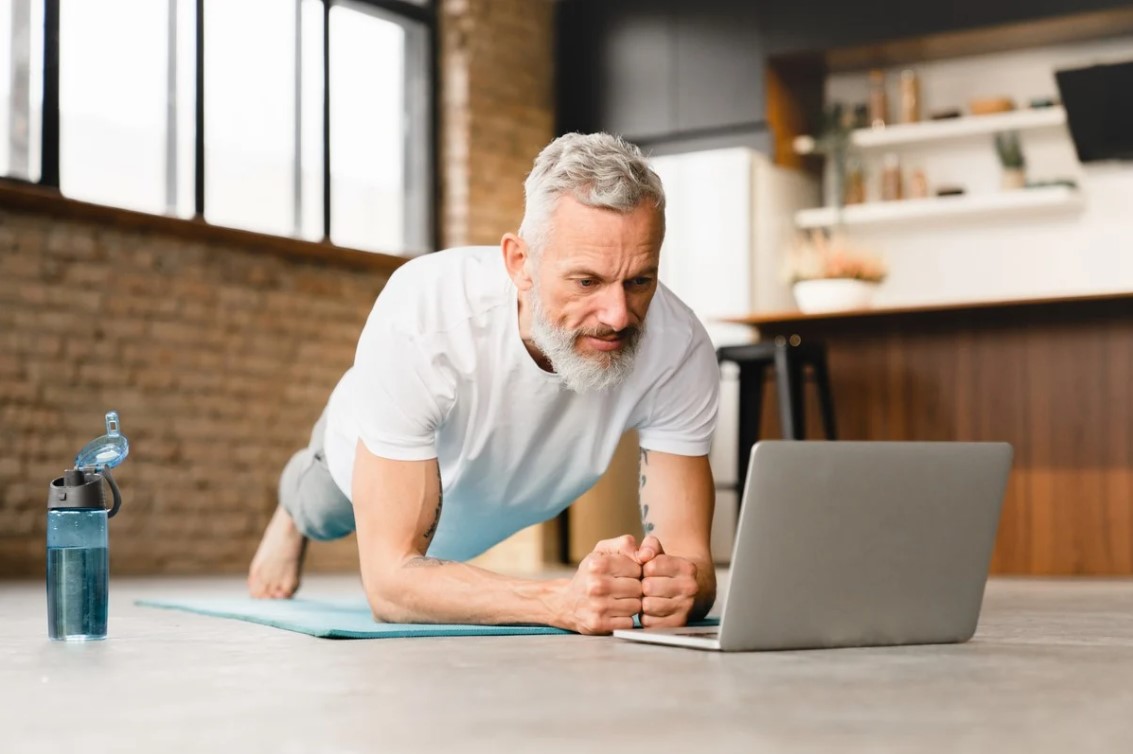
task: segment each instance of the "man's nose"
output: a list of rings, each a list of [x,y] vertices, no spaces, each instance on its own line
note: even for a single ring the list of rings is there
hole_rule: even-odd
[[[598,319],[601,325],[616,332],[625,329],[629,323],[629,315],[625,290],[621,285],[609,285],[602,294],[598,315]]]

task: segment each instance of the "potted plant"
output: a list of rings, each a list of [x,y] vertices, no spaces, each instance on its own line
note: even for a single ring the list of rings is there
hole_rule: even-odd
[[[812,231],[808,236],[804,236],[788,251],[784,272],[800,310],[807,313],[868,309],[880,284],[886,278],[887,270],[881,259],[874,255],[852,248],[842,235],[836,233],[829,236],[820,231]]]
[[[818,137],[800,136],[795,143],[795,148],[802,154],[812,154],[824,156],[828,161],[823,180],[824,205],[834,207],[840,216],[842,207],[847,203],[847,171],[851,159],[858,160],[857,156],[851,154],[851,134],[855,127],[854,113],[839,102],[835,102],[822,109],[820,127]],[[864,197],[859,199],[854,193],[853,201],[864,201]]]
[[[1025,173],[1025,161],[1018,133],[1013,131],[997,133],[995,137],[996,148],[1003,171],[1001,183],[1003,189],[1016,189],[1025,187],[1026,182]]]

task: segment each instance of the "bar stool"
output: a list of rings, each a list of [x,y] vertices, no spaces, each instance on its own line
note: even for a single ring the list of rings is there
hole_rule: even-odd
[[[775,368],[777,397],[782,434],[785,439],[802,440],[805,435],[804,394],[804,368],[809,365],[814,376],[826,439],[836,440],[836,432],[833,405],[828,375],[825,344],[818,342],[804,342],[797,334],[789,337],[779,336],[772,342],[719,347],[717,351],[718,361],[735,363],[739,368],[739,440],[737,490],[741,491],[746,478],[751,448],[760,436],[765,371],[770,367]]]

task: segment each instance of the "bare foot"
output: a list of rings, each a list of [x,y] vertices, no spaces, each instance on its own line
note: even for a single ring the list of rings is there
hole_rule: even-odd
[[[282,507],[278,507],[268,525],[250,567],[248,578],[249,594],[255,598],[282,599],[290,598],[298,589],[307,540],[298,530],[290,516]]]

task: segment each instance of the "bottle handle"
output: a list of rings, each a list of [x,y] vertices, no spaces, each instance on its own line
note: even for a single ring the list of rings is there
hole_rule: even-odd
[[[119,489],[111,473],[109,468],[104,468],[102,472],[103,476],[109,484],[113,495],[113,504],[108,513],[108,518],[112,518],[118,511],[121,505],[121,497]]]

